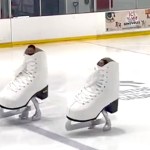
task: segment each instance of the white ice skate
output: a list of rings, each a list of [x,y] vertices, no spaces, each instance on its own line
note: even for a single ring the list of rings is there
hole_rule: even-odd
[[[13,115],[20,114],[19,118],[23,119],[27,119],[28,117],[29,111],[31,110],[31,106],[28,106],[28,104],[31,100],[33,102],[35,109],[36,110],[34,115],[32,116],[32,120],[39,120],[41,117],[41,112],[39,106],[39,104],[37,98],[40,99],[44,99],[48,97],[48,72],[47,65],[46,56],[44,52],[40,50],[36,50],[38,51],[32,55],[29,55],[25,54],[25,57],[24,62],[15,78],[0,92],[0,118],[8,117]]]
[[[115,113],[118,109],[119,86],[119,67],[118,63],[109,58],[105,58],[100,60],[97,64],[97,68],[87,81],[87,82],[80,92],[75,96],[74,101],[70,107],[68,108],[67,117],[69,119],[66,124],[66,129],[69,130],[79,129],[85,127],[93,128],[94,126],[99,124],[102,123],[100,119],[97,119],[100,113],[102,113],[105,119],[105,124],[103,128],[104,132],[111,129],[111,122],[108,116],[107,112],[111,113]],[[71,124],[71,121],[77,122],[81,122],[79,123],[75,123]]]

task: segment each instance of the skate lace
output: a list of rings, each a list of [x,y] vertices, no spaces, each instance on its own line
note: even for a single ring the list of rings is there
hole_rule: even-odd
[[[103,88],[105,88],[105,84],[104,86],[105,80],[105,69],[99,69],[101,70],[97,70],[88,78],[87,83],[75,97],[75,101],[84,105],[84,104],[89,103],[93,100],[99,95],[103,92]]]
[[[36,68],[37,70],[36,66],[37,62],[36,64],[35,60],[31,60],[30,62],[29,60],[25,68],[15,77],[13,81],[9,83],[9,87],[12,91],[17,92],[17,91],[22,89],[23,88],[24,88],[30,84],[33,80],[35,78]]]

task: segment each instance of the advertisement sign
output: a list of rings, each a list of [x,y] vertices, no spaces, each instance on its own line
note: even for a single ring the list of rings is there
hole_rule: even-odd
[[[150,9],[145,9],[146,22],[146,27],[150,27]]]
[[[130,10],[115,12],[107,12],[105,13],[106,23],[106,31],[115,31],[126,30],[142,28],[146,28],[150,27],[150,9],[141,9],[139,10]]]

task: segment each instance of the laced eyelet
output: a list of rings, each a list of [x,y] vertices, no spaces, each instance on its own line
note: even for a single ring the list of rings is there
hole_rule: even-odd
[[[80,105],[85,105],[91,102],[92,101],[93,101],[101,94],[102,94],[103,91],[104,93],[105,83],[107,83],[107,79],[105,79],[109,77],[108,76],[106,73],[109,73],[104,70],[103,70],[99,73],[100,72],[96,72],[96,76],[94,76],[93,81],[91,80],[93,78],[89,77],[92,78],[90,79],[88,84],[82,88],[80,92],[78,92],[76,96],[78,103],[82,104]]]

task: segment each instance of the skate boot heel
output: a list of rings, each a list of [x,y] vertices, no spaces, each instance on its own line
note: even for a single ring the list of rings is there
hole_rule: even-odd
[[[110,113],[114,113],[118,111],[118,99],[114,101],[104,108],[105,110],[106,111]]]
[[[46,87],[41,90],[42,91],[37,92],[35,96],[40,99],[44,99],[48,97],[48,84]]]

